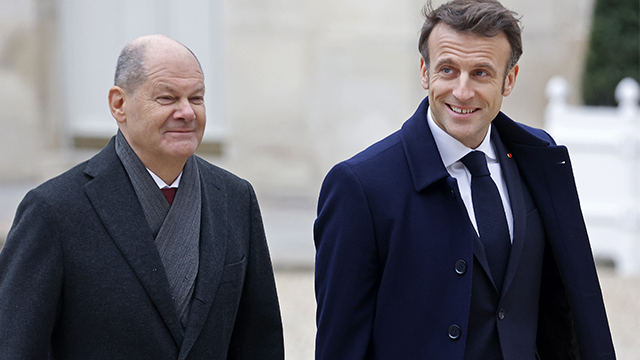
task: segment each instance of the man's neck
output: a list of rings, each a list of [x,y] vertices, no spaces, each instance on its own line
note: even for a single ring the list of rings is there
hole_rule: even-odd
[[[188,158],[184,159],[168,159],[166,158],[159,161],[154,161],[153,159],[146,157],[137,154],[144,166],[155,174],[167,184],[172,184],[177,178],[183,170],[185,164]]]
[[[188,159],[192,155],[186,156],[176,156],[172,157],[165,154],[153,153],[140,148],[126,138],[125,134],[120,130],[119,132],[132,150],[145,167],[155,174],[167,184],[171,184],[175,181],[182,171]]]
[[[186,162],[186,161],[179,164],[181,165],[175,166],[170,168],[166,166],[160,167],[153,167],[145,165],[147,168],[155,174],[167,184],[172,184],[178,177],[182,171]]]
[[[146,168],[150,170],[168,184],[172,184],[181,173],[189,157],[180,157],[158,156],[149,155],[142,151],[137,151],[135,147],[131,146],[133,150]]]

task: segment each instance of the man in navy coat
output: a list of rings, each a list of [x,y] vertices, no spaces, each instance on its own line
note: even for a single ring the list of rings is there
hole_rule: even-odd
[[[316,358],[321,360],[358,359],[510,359],[615,359],[615,355],[596,272],[566,148],[556,144],[545,132],[514,122],[500,111],[503,97],[512,93],[519,70],[517,63],[522,52],[521,32],[516,15],[494,0],[454,0],[434,10],[427,6],[419,43],[421,79],[428,96],[401,129],[348,160],[340,163],[329,172],[322,186],[315,225],[317,321]],[[485,170],[477,171],[472,158],[477,159]],[[487,210],[483,205],[498,204]]]
[[[194,54],[182,44],[159,34],[137,38],[124,48],[118,60],[114,86],[109,91],[110,109],[119,126],[119,132],[104,149],[91,159],[29,192],[20,205],[0,258],[0,359],[154,359],[284,359],[283,334],[272,269],[256,197],[249,183],[193,155],[201,141],[205,125],[204,84],[202,70]]]

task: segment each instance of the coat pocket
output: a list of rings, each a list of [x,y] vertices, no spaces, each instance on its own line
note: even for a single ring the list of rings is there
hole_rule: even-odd
[[[243,278],[245,273],[247,262],[246,257],[243,257],[241,261],[231,264],[225,265],[223,272],[222,278],[221,279],[221,283],[226,283],[234,281]]]

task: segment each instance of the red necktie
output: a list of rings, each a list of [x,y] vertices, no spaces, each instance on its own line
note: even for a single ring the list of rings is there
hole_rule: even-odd
[[[163,188],[161,190],[166,198],[170,205],[172,205],[177,189],[178,188]]]

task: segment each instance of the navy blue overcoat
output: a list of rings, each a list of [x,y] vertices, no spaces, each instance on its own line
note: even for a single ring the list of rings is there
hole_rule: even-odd
[[[399,130],[350,159],[338,164],[329,172],[322,186],[314,232],[316,248],[317,343],[316,358],[320,360],[357,359],[463,359],[470,306],[473,268],[462,275],[455,268],[461,259],[472,268],[474,231],[464,207],[455,199],[454,182],[443,165],[426,120],[428,102],[426,98],[414,114]],[[556,145],[547,133],[514,122],[501,112],[493,122],[504,144],[512,155],[537,207],[545,230],[550,259],[545,259],[547,279],[542,283],[537,345],[540,353],[558,359],[569,358],[578,351],[582,359],[615,359],[613,347],[593,258],[579,202],[567,149]],[[449,336],[452,323],[462,329],[460,337]]]

